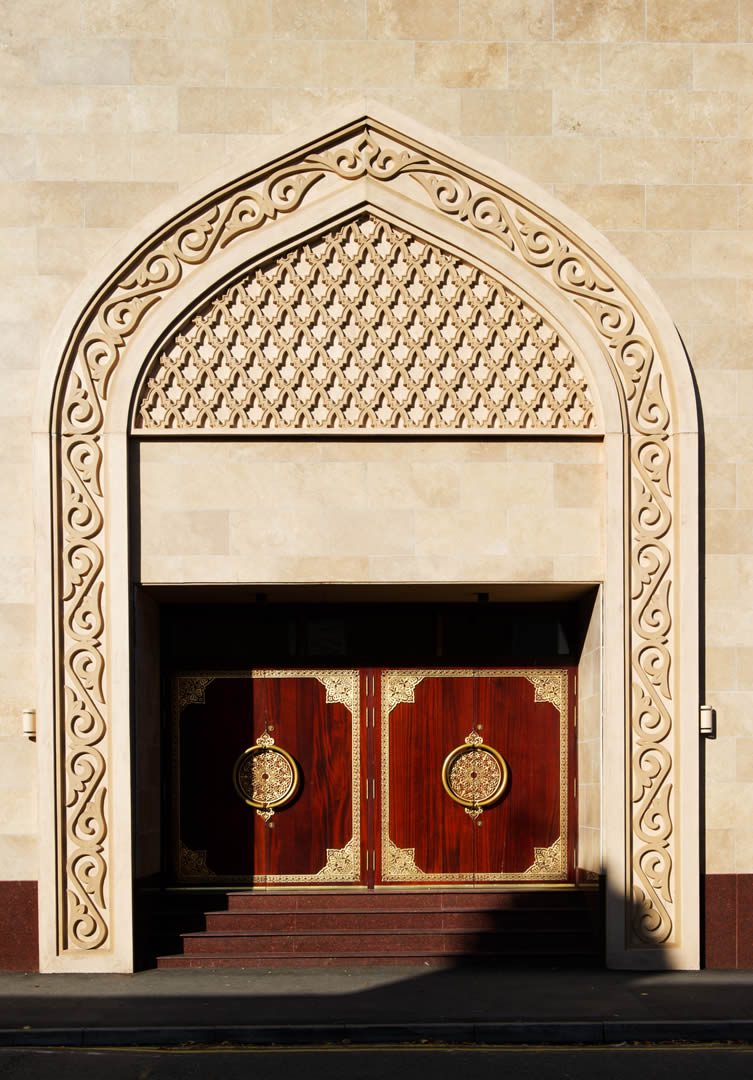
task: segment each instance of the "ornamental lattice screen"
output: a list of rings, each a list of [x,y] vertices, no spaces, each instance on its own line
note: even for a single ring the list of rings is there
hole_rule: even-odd
[[[403,432],[598,435],[598,404],[569,335],[574,325],[614,387],[623,419],[625,500],[615,519],[624,533],[622,641],[611,655],[630,689],[617,720],[625,756],[626,803],[607,807],[619,848],[611,863],[626,892],[610,933],[622,963],[652,965],[661,950],[676,949],[686,965],[697,964],[697,751],[694,726],[697,702],[696,410],[690,373],[679,338],[652,291],[595,232],[545,194],[491,163],[471,165],[466,150],[442,151],[429,133],[406,134],[410,121],[347,118],[320,140],[305,139],[253,173],[210,183],[190,207],[165,212],[164,225],[118,253],[102,285],[87,302],[74,302],[51,348],[45,422],[50,444],[40,467],[48,497],[49,547],[40,564],[41,580],[50,580],[51,632],[42,644],[42,670],[51,672],[43,775],[51,778],[43,856],[40,926],[49,967],[116,969],[130,964],[130,835],[128,831],[128,678],[112,676],[113,660],[129,656],[129,623],[111,597],[127,588],[128,571],[113,515],[127,477],[114,473],[113,400],[135,394],[134,434],[363,431],[388,436]],[[511,281],[453,253],[462,235]],[[570,332],[541,308],[532,291],[571,311]],[[172,340],[158,319],[177,304],[184,311]],[[191,299],[193,284],[215,279],[211,301]],[[145,376],[133,372],[129,357],[152,357]],[[312,221],[329,222],[349,218],[311,239]],[[309,239],[291,245],[292,225],[298,220]]]

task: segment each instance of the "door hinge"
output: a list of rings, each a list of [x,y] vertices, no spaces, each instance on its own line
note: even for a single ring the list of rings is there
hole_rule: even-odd
[[[577,798],[577,777],[574,777],[573,784],[573,792],[574,798]]]
[[[372,799],[376,799],[376,783],[375,778],[371,780],[372,792],[372,796],[371,794]]]

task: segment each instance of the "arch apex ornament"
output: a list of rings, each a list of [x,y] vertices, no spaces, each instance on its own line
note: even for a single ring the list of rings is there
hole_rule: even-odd
[[[111,579],[106,523],[114,495],[106,486],[108,408],[123,357],[148,327],[148,316],[192,276],[222,256],[226,281],[228,257],[241,238],[257,233],[305,208],[314,209],[329,196],[346,196],[358,179],[386,189],[427,220],[446,221],[479,237],[570,307],[600,354],[621,398],[628,438],[624,467],[627,478],[624,653],[630,697],[625,722],[629,816],[623,871],[633,910],[622,953],[649,957],[658,950],[681,949],[687,966],[697,963],[696,945],[683,945],[682,933],[695,940],[696,825],[681,826],[676,780],[681,738],[678,715],[697,715],[697,672],[681,669],[698,654],[693,627],[679,618],[678,551],[694,543],[680,535],[677,485],[681,467],[694,475],[693,448],[678,453],[676,434],[697,431],[691,379],[678,337],[649,287],[614,254],[606,241],[543,194],[528,198],[525,185],[492,178],[500,169],[490,162],[485,170],[463,163],[467,153],[459,147],[455,157],[405,133],[391,118],[357,117],[315,140],[302,136],[301,145],[261,169],[219,186],[155,230],[118,263],[64,337],[49,405],[53,628],[48,647],[53,669],[53,730],[49,768],[55,782],[55,879],[46,890],[56,907],[39,915],[56,926],[53,954],[76,967],[79,956],[113,949],[113,890],[120,874],[111,828],[115,785],[127,782],[113,768],[113,692],[109,675],[116,650],[128,653],[128,623],[106,623],[107,592],[123,585]],[[695,611],[693,567],[684,559],[683,610]],[[151,422],[159,396],[146,388],[137,424]],[[698,753],[687,744],[683,784],[693,786]],[[184,434],[202,431],[183,410]],[[676,918],[680,903],[691,917]],[[687,649],[676,646],[682,632]]]

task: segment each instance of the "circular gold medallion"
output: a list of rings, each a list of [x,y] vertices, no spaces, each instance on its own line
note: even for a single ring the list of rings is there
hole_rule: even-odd
[[[299,786],[299,772],[297,764],[290,754],[276,745],[269,735],[261,737],[257,743],[243,752],[237,760],[234,770],[234,783],[240,797],[249,805],[260,811],[269,811],[284,806],[294,798]]]
[[[490,805],[500,799],[508,785],[509,773],[507,765],[500,752],[475,739],[453,749],[447,756],[442,766],[442,783],[448,795],[462,806],[476,809]]]

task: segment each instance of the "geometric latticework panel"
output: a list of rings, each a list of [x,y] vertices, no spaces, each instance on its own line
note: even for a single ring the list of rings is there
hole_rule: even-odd
[[[508,431],[595,431],[593,400],[579,363],[551,325],[522,299],[474,265],[371,214],[366,214],[256,269],[196,312],[149,366],[133,422],[139,431],[382,432],[498,433]]]

